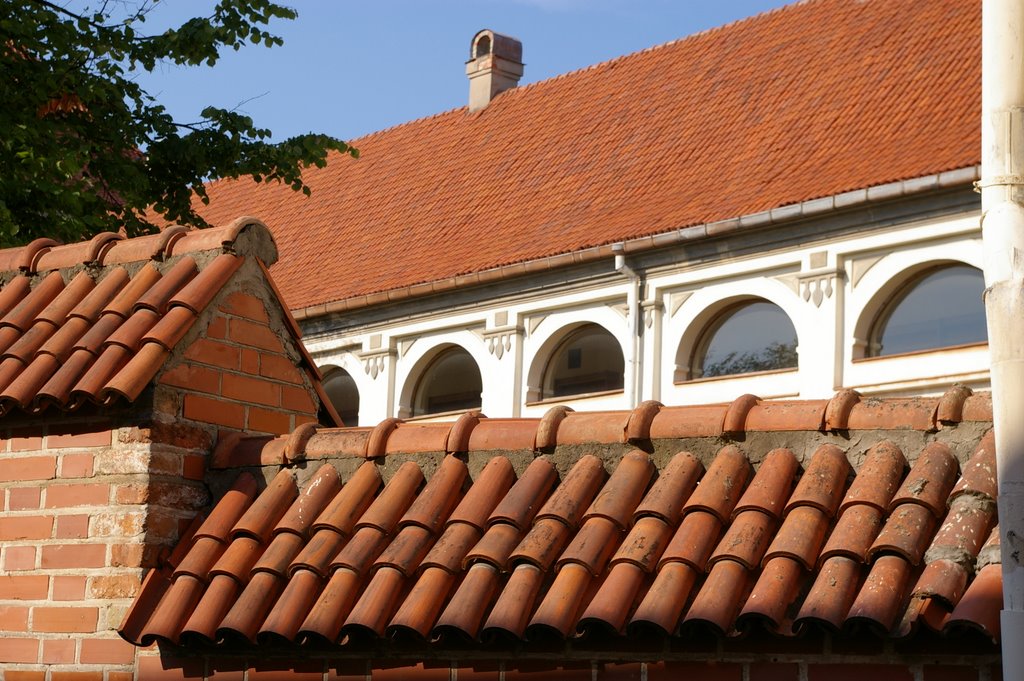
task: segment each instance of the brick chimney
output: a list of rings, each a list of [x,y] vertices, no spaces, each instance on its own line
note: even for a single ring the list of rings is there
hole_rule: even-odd
[[[478,32],[472,39],[470,57],[466,64],[466,72],[470,82],[469,107],[470,112],[485,108],[495,96],[504,91],[516,87],[523,73],[522,52],[522,43],[514,38],[496,33],[488,28]]]

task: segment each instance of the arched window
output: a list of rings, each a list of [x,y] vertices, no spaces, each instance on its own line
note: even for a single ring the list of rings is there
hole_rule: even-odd
[[[477,59],[489,55],[491,51],[491,41],[490,36],[484,35],[476,42],[475,51],[473,58]]]
[[[467,351],[460,347],[453,346],[444,350],[433,359],[420,378],[416,386],[412,407],[412,415],[417,416],[454,411],[460,411],[481,408],[482,383],[480,371],[475,361]]]
[[[982,296],[985,288],[983,274],[976,268],[966,265],[946,265],[925,272],[906,284],[883,309],[872,330],[869,351],[870,356],[883,356],[987,341],[986,317]]]
[[[543,383],[542,398],[549,398],[622,389],[624,384],[624,359],[620,345],[613,335],[597,324],[586,324],[569,334],[554,351],[546,367]]]
[[[343,369],[335,367],[327,370],[324,376],[323,385],[329,399],[341,418],[344,426],[358,426],[359,394],[355,381],[349,373]]]
[[[797,338],[794,326],[783,310],[776,305],[762,300],[742,302],[724,311],[705,331],[696,347],[691,368],[691,378],[704,378],[773,370],[789,369],[797,366]]]

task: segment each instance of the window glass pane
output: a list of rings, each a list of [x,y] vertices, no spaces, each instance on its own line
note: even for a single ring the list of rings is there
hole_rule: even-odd
[[[906,288],[902,294],[896,298],[875,339],[876,355],[887,355],[987,341],[986,319],[983,300],[984,280],[981,271],[970,266],[956,265],[933,271]]]
[[[359,398],[358,390],[354,380],[348,372],[343,369],[337,368],[332,370],[325,376],[323,385],[329,399],[341,418],[345,426],[358,426]]]
[[[624,360],[620,345],[611,333],[596,324],[589,324],[575,331],[558,347],[547,366],[542,397],[547,398],[623,389]]]
[[[443,351],[430,365],[418,384],[413,407],[413,415],[420,415],[481,408],[482,383],[479,368],[469,353],[462,348],[454,347]]]
[[[797,366],[797,337],[792,323],[786,314],[776,305],[766,302],[754,302],[744,304],[721,317],[717,324],[709,330],[703,352],[699,353],[694,368],[694,378],[720,376],[770,370],[793,368]]]

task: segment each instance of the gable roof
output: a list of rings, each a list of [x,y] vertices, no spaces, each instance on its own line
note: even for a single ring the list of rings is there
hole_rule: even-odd
[[[269,267],[277,258],[276,248],[266,226],[252,218],[239,218],[220,228],[192,231],[173,226],[156,235],[127,239],[112,233],[100,234],[89,241],[63,246],[50,239],[39,239],[26,246],[0,251],[0,415],[16,412],[35,414],[48,410],[72,411],[88,405],[104,408],[134,402],[164,366],[179,343],[248,258]],[[304,366],[314,387],[319,387],[319,377],[310,359]],[[300,333],[293,321],[292,334]]]
[[[611,659],[641,639],[680,642],[709,633],[731,637],[760,632],[782,637],[771,649],[781,651],[808,631],[829,631],[838,642],[864,630],[878,637],[906,639],[926,631],[972,634],[972,641],[998,642],[1001,583],[995,510],[996,488],[990,398],[956,386],[940,399],[862,399],[846,390],[828,401],[764,402],[745,395],[731,404],[669,408],[648,402],[632,412],[574,413],[558,407],[542,419],[488,419],[472,412],[453,423],[383,423],[373,429],[303,429],[283,438],[228,442],[240,461],[293,461],[303,467],[281,469],[262,491],[253,475],[242,473],[205,519],[199,517],[162,567],[151,572],[119,632],[139,646],[155,641],[244,653],[248,645],[309,644],[357,653],[422,655],[426,643],[434,655],[550,653],[552,641]]]
[[[288,305],[314,315],[334,300],[352,307],[390,301],[396,289],[417,296],[479,281],[481,273],[530,261],[549,267],[569,265],[586,257],[612,257],[607,245],[724,221],[864,188],[973,167],[980,162],[980,2],[957,0],[809,0],[562,76],[505,92],[477,113],[460,108],[354,140],[360,159],[332,156],[326,169],[309,168],[303,175],[314,192],[310,199],[283,186],[221,180],[208,187],[212,204],[199,210],[214,224],[245,211],[262,215],[278,236],[282,258],[274,269]],[[679,234],[681,240],[716,230]],[[922,188],[939,187],[938,176]]]

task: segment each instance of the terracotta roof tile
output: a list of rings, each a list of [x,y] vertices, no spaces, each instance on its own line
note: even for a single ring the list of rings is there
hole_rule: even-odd
[[[303,178],[314,190],[310,199],[283,186],[236,181],[218,181],[209,187],[211,206],[197,206],[214,225],[252,210],[273,224],[281,242],[281,260],[274,271],[292,308],[307,308],[338,300],[369,300],[374,294],[411,286],[425,292],[443,289],[446,282],[479,280],[482,272],[529,261],[550,265],[577,260],[582,252],[610,258],[609,243],[675,233],[682,228],[718,222],[853,190],[979,164],[980,58],[980,3],[945,0],[938,2],[817,0],[799,3],[562,76],[504,92],[479,113],[457,109],[354,140],[360,159],[332,155],[325,169],[308,168]],[[323,257],[342,250],[362,254],[360,268],[349,267],[345,258]],[[323,275],[312,282],[304,273],[315,261]]]
[[[164,233],[130,240],[111,234],[99,235],[90,241],[62,246],[51,240],[39,240],[23,247],[0,251],[0,298],[0,416],[16,411],[34,414],[48,409],[69,411],[88,405],[108,406],[134,402],[163,368],[171,354],[196,323],[208,305],[247,260],[276,262],[276,249],[266,227],[253,218],[243,218],[196,236],[179,227],[169,227]],[[307,356],[303,361],[313,387],[319,386],[318,373]]]
[[[346,454],[323,459],[299,487],[286,467],[256,496],[253,477],[243,473],[200,528],[177,549],[181,560],[147,581],[120,632],[130,641],[213,642],[228,649],[239,642],[287,646],[305,643],[342,647],[487,645],[542,646],[552,640],[587,647],[623,636],[677,637],[701,631],[733,636],[760,628],[784,639],[821,627],[842,638],[863,630],[887,637],[909,637],[923,627],[948,634],[969,630],[998,641],[999,579],[991,440],[972,425],[960,433],[952,420],[939,433],[927,426],[894,445],[891,410],[934,411],[939,399],[912,400],[862,400],[859,422],[872,427],[834,437],[816,420],[810,430],[785,433],[789,447],[764,450],[763,440],[717,447],[718,437],[686,441],[705,453],[663,454],[676,440],[638,442],[657,454],[619,449],[628,412],[607,413],[606,442],[586,445],[595,454],[582,454],[575,443],[541,454],[529,448],[497,455],[489,448],[456,454],[406,452],[401,466],[382,455],[353,468]],[[429,442],[437,442],[445,424],[401,424],[408,442],[419,432]],[[323,429],[294,440],[319,448],[339,431]],[[673,415],[689,423],[685,408],[664,408],[656,416]]]

